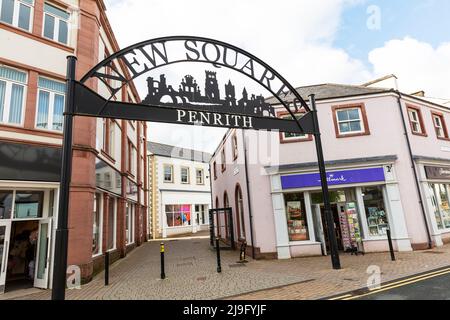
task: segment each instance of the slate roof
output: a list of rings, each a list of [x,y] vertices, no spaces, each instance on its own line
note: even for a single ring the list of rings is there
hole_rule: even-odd
[[[297,91],[305,101],[309,100],[309,94],[315,94],[316,100],[352,96],[381,93],[391,90],[386,88],[381,88],[367,87],[355,85],[350,85],[334,84],[329,83],[325,84],[321,84],[301,87],[296,88]],[[271,97],[266,99],[267,102],[271,104],[279,104],[279,101],[275,97]],[[293,96],[291,94],[286,97],[286,100],[292,100]]]
[[[162,156],[188,160],[209,163],[212,155],[208,153],[190,149],[177,147],[175,146],[153,142],[149,141],[148,144],[148,152],[152,154]]]

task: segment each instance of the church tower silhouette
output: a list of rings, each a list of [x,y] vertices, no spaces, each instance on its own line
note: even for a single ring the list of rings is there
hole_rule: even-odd
[[[211,102],[219,102],[220,98],[219,89],[216,77],[216,72],[209,71],[205,71],[206,75],[205,84],[205,95],[210,101]]]

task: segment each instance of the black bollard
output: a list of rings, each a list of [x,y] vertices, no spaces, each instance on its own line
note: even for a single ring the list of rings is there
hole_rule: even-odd
[[[387,235],[389,247],[391,258],[392,261],[394,261],[396,260],[393,247],[391,235],[391,234],[389,226],[386,231],[387,231]]]
[[[106,251],[104,255],[104,265],[105,263],[104,270],[104,282],[105,286],[108,286],[109,284],[109,271],[110,259],[110,255],[109,251]]]
[[[217,260],[217,272],[220,273],[221,273],[221,266],[220,249],[219,239],[217,236],[216,240],[216,244]]]
[[[164,256],[164,244],[163,241],[160,245],[161,262],[161,279],[165,279]]]

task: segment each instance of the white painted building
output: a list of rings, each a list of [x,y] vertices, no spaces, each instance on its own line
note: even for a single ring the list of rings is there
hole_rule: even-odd
[[[149,198],[149,232],[152,238],[165,238],[175,235],[195,233],[199,231],[208,230],[209,226],[208,212],[211,207],[211,194],[209,168],[209,162],[211,155],[206,153],[153,142],[148,142],[149,183],[150,187]]]

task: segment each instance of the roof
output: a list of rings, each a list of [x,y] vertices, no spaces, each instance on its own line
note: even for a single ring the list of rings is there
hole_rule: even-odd
[[[386,88],[379,88],[367,87],[355,85],[350,85],[334,84],[328,83],[326,84],[321,84],[308,86],[304,86],[296,88],[296,90],[305,101],[309,100],[309,95],[314,94],[317,100],[322,99],[336,98],[339,97],[354,96],[370,94],[384,93],[390,90]],[[279,104],[278,98],[271,97],[265,100],[271,104]],[[293,100],[293,95],[289,94],[286,98],[287,101]]]
[[[155,155],[174,158],[182,159],[206,163],[210,163],[209,162],[212,156],[211,154],[204,152],[190,149],[186,148],[182,148],[174,146],[150,141],[148,144],[148,152]]]

